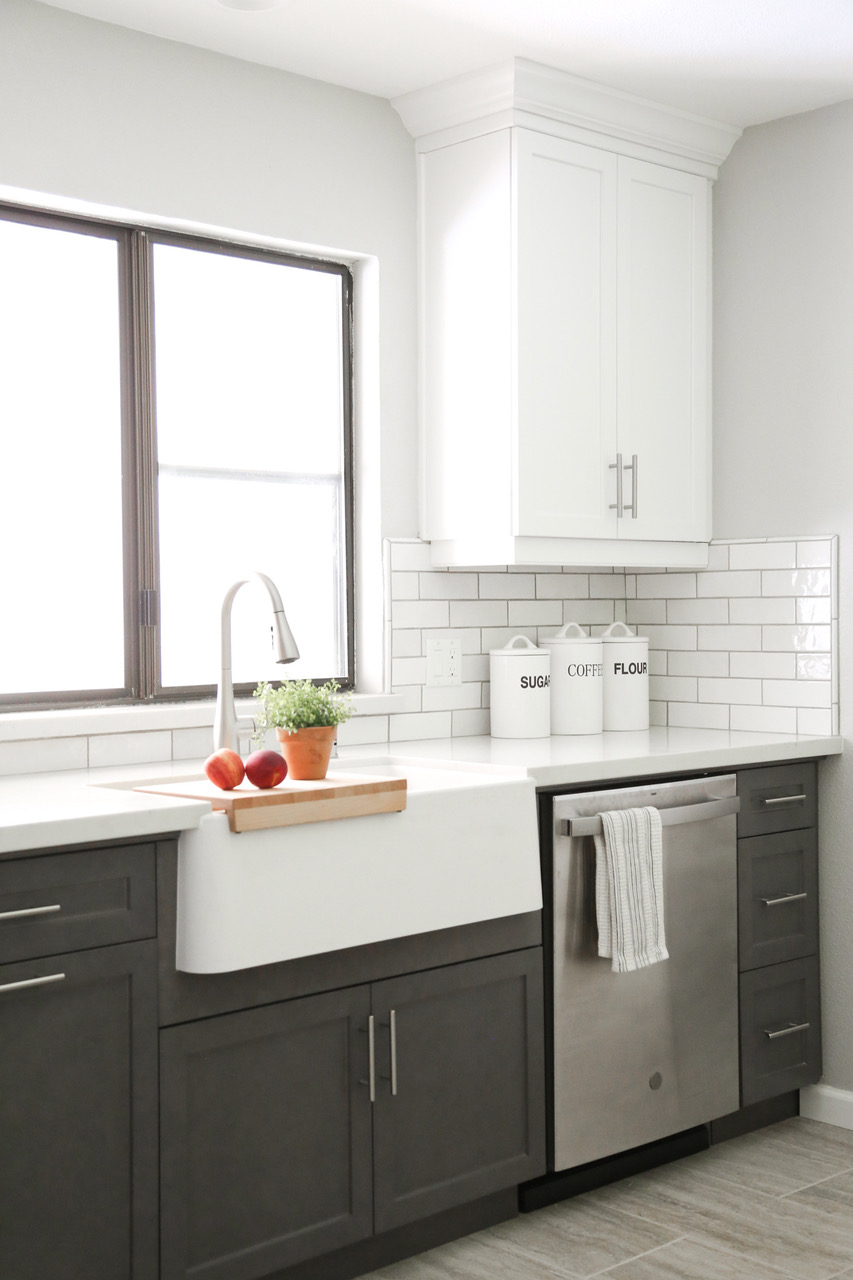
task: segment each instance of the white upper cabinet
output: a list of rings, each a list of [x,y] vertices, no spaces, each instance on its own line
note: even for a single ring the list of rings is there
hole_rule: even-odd
[[[419,144],[422,535],[431,541],[434,564],[700,565],[706,562],[710,527],[710,189],[717,165],[736,140],[737,131],[681,115],[516,59],[506,67],[412,95],[394,103]]]

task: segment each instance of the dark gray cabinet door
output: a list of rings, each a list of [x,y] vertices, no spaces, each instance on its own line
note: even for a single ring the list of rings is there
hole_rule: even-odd
[[[374,1108],[374,1184],[376,1232],[382,1232],[535,1177],[545,1171],[542,958],[541,949],[530,949],[424,972],[373,984],[372,1007],[376,1022],[376,1100]]]
[[[813,956],[750,971],[740,977],[741,1068],[741,1101],[744,1106],[781,1094],[817,1081],[822,1073],[819,976],[817,956]]]
[[[814,827],[738,840],[738,859],[739,969],[745,971],[815,954],[818,948],[818,876],[817,837]]]
[[[172,1027],[161,1032],[161,1222],[162,1280],[251,1280],[371,1235],[372,1229],[370,1106],[367,1084],[369,987],[362,986]]]
[[[0,967],[0,1276],[13,1280],[157,1280],[157,1022],[156,943],[152,941],[105,948]]]

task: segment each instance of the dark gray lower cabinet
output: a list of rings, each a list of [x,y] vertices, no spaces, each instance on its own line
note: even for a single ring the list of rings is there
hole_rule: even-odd
[[[0,1277],[11,1280],[157,1280],[157,1000],[156,941],[113,946],[0,966]]]
[[[161,1031],[161,1140],[162,1280],[256,1280],[285,1267],[510,1186],[544,1171],[541,950],[537,947],[168,1028]]]

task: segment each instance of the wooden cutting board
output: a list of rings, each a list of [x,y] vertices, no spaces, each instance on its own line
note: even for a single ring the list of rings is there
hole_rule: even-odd
[[[209,801],[215,810],[226,810],[232,832],[241,832],[405,810],[407,801],[407,784],[405,779],[348,774],[330,774],[322,781],[286,781],[273,788],[261,790],[245,781],[231,791],[221,790],[207,779],[170,783],[161,783],[135,787],[135,791]]]

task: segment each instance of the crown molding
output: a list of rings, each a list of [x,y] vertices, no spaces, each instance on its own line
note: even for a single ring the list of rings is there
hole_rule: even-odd
[[[728,155],[743,131],[735,126],[700,117],[521,58],[515,59],[394,98],[392,103],[410,134],[431,148],[448,144],[447,132],[457,132],[463,125],[468,136],[496,128],[496,116],[506,121],[508,112],[515,123],[538,117],[568,129],[603,135],[717,168]]]

